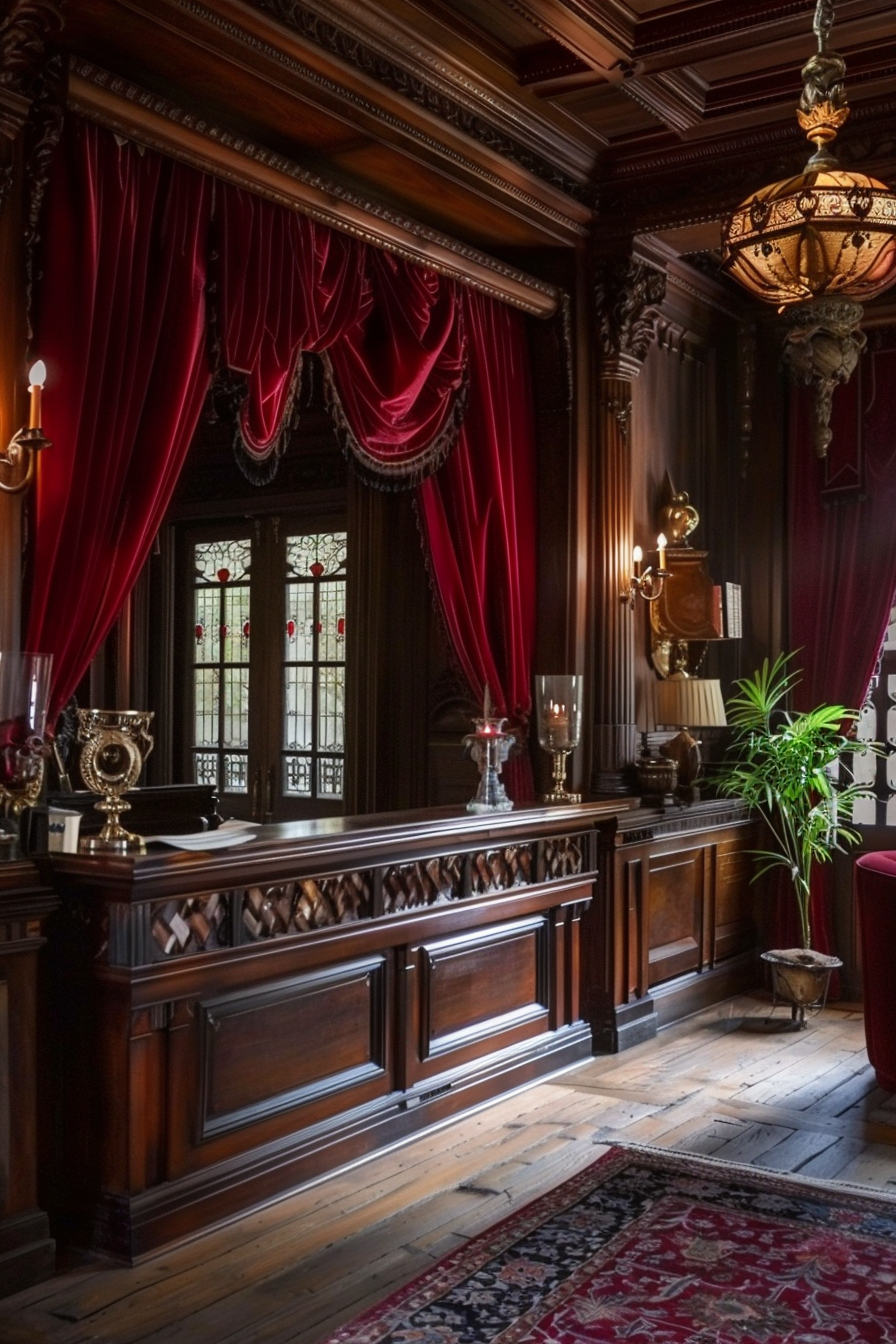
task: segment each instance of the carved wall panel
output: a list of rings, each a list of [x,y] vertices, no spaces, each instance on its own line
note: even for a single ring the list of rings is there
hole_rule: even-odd
[[[535,880],[533,856],[533,845],[512,845],[500,849],[480,851],[471,856],[471,891],[475,896],[527,884]]]
[[[383,913],[390,914],[405,910],[462,898],[464,894],[464,859],[462,855],[435,856],[425,861],[391,866],[384,873],[382,883]]]
[[[312,878],[265,887],[252,887],[242,891],[241,916],[243,928],[251,938],[276,937],[349,923],[372,914],[372,877],[370,873],[358,871],[326,877]]]
[[[159,952],[165,957],[184,955],[230,946],[231,937],[227,903],[219,892],[207,896],[182,898],[152,907],[151,921],[152,937]]]
[[[550,881],[581,874],[585,868],[585,859],[584,850],[585,836],[568,836],[548,839],[543,842],[542,847],[543,880]]]

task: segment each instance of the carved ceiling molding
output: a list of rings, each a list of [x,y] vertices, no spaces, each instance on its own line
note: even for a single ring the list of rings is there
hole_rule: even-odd
[[[291,77],[322,92],[354,113],[389,127],[408,139],[504,194],[512,197],[544,219],[549,219],[567,231],[586,233],[586,225],[493,171],[468,154],[429,133],[422,127],[392,113],[376,103],[258,37],[195,0],[175,0],[176,8],[218,31],[288,72]]]
[[[666,293],[666,274],[634,256],[595,260],[594,292],[597,341],[601,354],[601,378],[621,378],[630,380],[637,376],[649,349],[657,334],[658,311]]]
[[[642,18],[636,28],[633,53],[636,59],[679,46],[686,40],[688,45],[703,44],[748,30],[780,24],[792,18],[805,20],[811,11],[804,0],[783,0],[747,5],[733,5],[730,0],[713,0],[713,4],[679,5],[672,11]]]
[[[338,230],[455,279],[533,315],[548,318],[558,309],[559,290],[470,246],[398,214],[292,162],[285,157],[211,123],[173,103],[99,67],[73,58],[69,70],[69,107],[117,133],[285,205]]]
[[[9,10],[0,23],[0,86],[27,97],[30,95],[32,83],[47,60],[55,40],[63,27],[60,0],[12,0]]]
[[[622,68],[628,65],[627,58],[633,50],[638,16],[621,4],[602,10],[587,0],[564,0],[558,5],[545,5],[542,0],[504,0],[508,7],[548,36],[589,62],[590,37],[602,50],[604,57],[612,56],[609,66],[600,61],[596,68]],[[585,40],[573,41],[573,31],[578,28]]]
[[[661,349],[675,356],[681,363],[690,362],[706,365],[710,348],[705,340],[688,328],[664,315],[657,315],[654,320],[654,337],[656,345]]]
[[[521,117],[519,109],[443,59],[441,54],[420,44],[386,23],[382,17],[344,0],[338,5],[339,25],[332,20],[338,8],[331,4],[320,9],[304,0],[251,0],[255,7],[393,91],[401,94],[482,145],[510,160],[574,199],[584,202],[588,190],[584,170],[578,177],[547,154],[579,157],[577,146],[545,145]]]
[[[707,85],[692,71],[686,68],[679,71],[671,71],[631,78],[625,81],[622,86],[625,93],[672,130],[682,134],[702,124],[705,112]]]
[[[807,156],[806,144],[788,124],[725,139],[684,144],[606,164],[604,176],[598,188],[597,235],[605,241],[719,219],[758,187],[802,172]],[[886,176],[896,162],[896,98],[868,109],[854,109],[854,118],[837,141],[839,162],[844,166]]]

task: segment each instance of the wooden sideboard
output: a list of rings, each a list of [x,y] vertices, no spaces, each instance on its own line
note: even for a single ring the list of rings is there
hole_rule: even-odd
[[[742,803],[710,801],[658,810],[639,808],[620,814],[612,859],[602,872],[599,893],[584,922],[583,963],[584,1011],[593,1028],[595,1050],[613,1052],[649,1039],[660,1027],[759,984],[752,858],[749,852],[757,843],[756,828]]]
[[[250,844],[206,854],[158,848],[143,857],[56,855],[49,860],[61,905],[52,919],[44,985],[46,1070],[53,1091],[43,1157],[46,1203],[64,1238],[130,1260],[226,1219],[326,1171],[592,1054],[592,1033],[581,1007],[581,922],[611,856],[620,804],[599,803],[476,817],[450,810],[264,827]]]
[[[44,925],[58,903],[32,863],[25,860],[6,860],[0,863],[0,1297],[51,1276],[55,1266],[55,1249],[46,1214],[38,1205],[38,1137],[37,1004],[38,956],[44,941]]]

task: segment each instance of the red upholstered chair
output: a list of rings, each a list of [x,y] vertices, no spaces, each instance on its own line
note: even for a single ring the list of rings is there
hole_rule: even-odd
[[[890,1092],[896,1092],[896,975],[894,971],[894,950],[896,946],[896,850],[866,854],[856,861],[856,887],[861,942],[865,1032],[868,1057],[874,1069],[879,1086]]]

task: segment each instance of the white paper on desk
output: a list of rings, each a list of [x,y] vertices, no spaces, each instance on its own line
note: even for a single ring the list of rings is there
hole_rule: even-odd
[[[190,851],[205,851],[223,848],[247,842],[255,837],[256,823],[236,821],[227,821],[214,830],[177,835],[159,835],[145,838],[147,843],[155,842]]]

